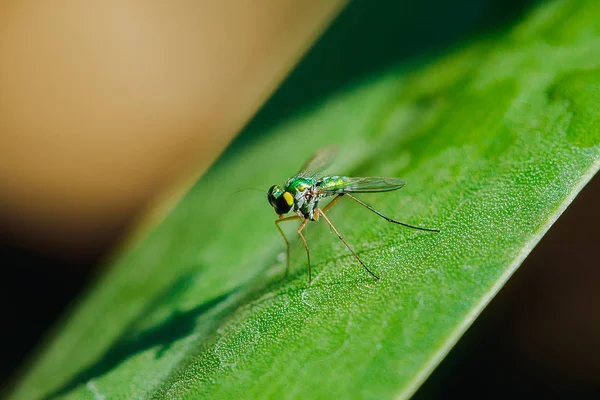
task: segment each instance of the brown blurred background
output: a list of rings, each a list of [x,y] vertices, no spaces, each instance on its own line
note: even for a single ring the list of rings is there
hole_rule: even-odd
[[[86,258],[112,241],[115,234],[145,209],[155,209],[158,193],[172,198],[207,168],[264,101],[303,52],[342,7],[344,0],[310,1],[286,0],[212,1],[177,3],[121,1],[46,3],[33,1],[7,2],[0,6],[0,184],[2,225],[16,240],[57,255]]]
[[[210,164],[241,129],[345,2],[341,1],[260,0],[232,2],[159,3],[105,2],[95,5],[67,1],[63,8],[38,2],[10,2],[0,5],[0,255],[3,261],[0,283],[0,306],[4,321],[0,383],[6,380],[69,303],[101,267],[103,259],[132,227],[152,223],[172,206],[180,193]],[[421,390],[416,398],[517,397],[525,393],[554,397],[598,398],[600,391],[600,323],[596,307],[600,300],[596,286],[600,281],[594,247],[594,229],[599,221],[600,184],[595,180],[582,193]],[[356,81],[401,63],[433,56],[470,37],[502,31],[526,14],[535,1],[468,0],[411,2],[356,0],[346,7],[269,100],[252,119],[230,147],[230,155],[285,118]]]

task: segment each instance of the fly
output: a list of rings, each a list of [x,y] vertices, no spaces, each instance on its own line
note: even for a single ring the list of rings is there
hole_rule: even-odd
[[[302,232],[308,222],[317,220],[322,217],[343,243],[368,273],[378,280],[380,279],[376,274],[372,272],[345,240],[331,222],[325,213],[344,196],[348,197],[389,222],[414,229],[432,232],[439,232],[439,229],[425,228],[411,225],[391,219],[352,195],[352,193],[373,193],[393,191],[401,188],[406,184],[403,180],[396,178],[374,177],[351,177],[332,175],[321,175],[322,171],[331,163],[335,156],[335,147],[328,147],[315,152],[296,175],[288,179],[284,186],[274,185],[268,190],[268,200],[279,218],[275,222],[277,228],[281,234],[287,246],[287,254],[286,277],[289,272],[290,256],[290,244],[279,224],[286,221],[300,220],[301,222],[297,232],[306,250],[310,283],[312,279],[309,248]],[[334,197],[325,207],[319,208],[319,202],[326,197]],[[284,216],[292,211],[296,214],[288,217]]]

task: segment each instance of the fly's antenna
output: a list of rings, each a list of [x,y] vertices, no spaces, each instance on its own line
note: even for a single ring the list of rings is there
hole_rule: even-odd
[[[242,189],[241,189],[229,194],[228,198],[227,196],[227,201],[228,201],[233,197],[237,195],[242,192],[251,190],[252,191],[257,191],[262,193],[266,195],[267,193],[268,195],[267,191],[255,188],[244,188]]]
[[[377,210],[353,196],[347,193],[344,194],[349,197],[356,202],[366,208],[383,218],[389,222],[390,222],[410,228],[418,230],[426,231],[431,232],[435,232],[439,233],[441,231],[436,228],[426,228],[412,225],[401,222],[390,218],[386,216]]]
[[[238,190],[230,194],[230,196],[232,196],[244,191],[252,190],[261,192],[265,194],[267,194],[267,191],[256,188],[245,188]]]

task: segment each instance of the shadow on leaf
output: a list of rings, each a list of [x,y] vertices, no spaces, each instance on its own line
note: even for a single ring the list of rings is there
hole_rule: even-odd
[[[146,306],[96,362],[79,372],[63,385],[44,398],[49,399],[66,394],[80,385],[84,384],[109,372],[131,357],[155,347],[160,347],[155,355],[157,359],[163,356],[168,349],[178,340],[192,334],[198,323],[198,318],[215,308],[238,290],[238,287],[209,300],[189,310],[181,312],[177,310],[165,321],[149,328],[140,331],[137,327],[145,318],[179,297],[186,289],[190,287],[195,274],[186,274],[163,292],[154,297],[153,301]]]

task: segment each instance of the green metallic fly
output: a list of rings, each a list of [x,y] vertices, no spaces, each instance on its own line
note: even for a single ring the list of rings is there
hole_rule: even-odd
[[[333,175],[321,176],[321,172],[328,166],[335,157],[336,149],[333,145],[315,152],[296,175],[288,179],[283,188],[278,185],[271,186],[267,193],[269,202],[279,218],[275,223],[287,246],[287,256],[286,277],[289,272],[290,254],[290,243],[281,229],[279,223],[286,221],[300,220],[301,222],[297,232],[303,243],[307,254],[309,277],[309,283],[312,279],[309,248],[302,232],[308,221],[316,221],[321,216],[368,273],[378,280],[381,279],[371,271],[344,239],[331,222],[325,213],[344,196],[346,196],[390,222],[414,229],[433,232],[439,232],[439,230],[410,225],[390,218],[353,196],[349,193],[364,193],[387,192],[402,188],[406,184],[403,180],[395,178],[375,177],[350,177]],[[321,209],[318,204],[322,199],[331,196],[335,197]],[[292,210],[296,215],[285,217]]]

